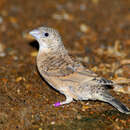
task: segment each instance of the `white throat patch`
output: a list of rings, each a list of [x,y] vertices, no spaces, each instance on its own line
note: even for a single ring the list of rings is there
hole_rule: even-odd
[[[49,51],[49,48],[46,43],[42,41],[43,42],[39,42],[39,51],[42,52],[42,51],[47,52]]]

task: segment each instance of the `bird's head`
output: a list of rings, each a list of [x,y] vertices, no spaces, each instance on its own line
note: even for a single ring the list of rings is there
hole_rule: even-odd
[[[53,49],[51,50],[57,49],[61,46],[63,46],[60,34],[54,29],[47,27],[40,27],[38,28],[33,30],[28,33],[33,36],[39,43],[39,46],[40,50],[45,51],[49,50]]]

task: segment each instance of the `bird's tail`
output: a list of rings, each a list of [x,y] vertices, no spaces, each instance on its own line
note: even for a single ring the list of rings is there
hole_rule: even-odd
[[[102,99],[99,99],[110,104],[115,107],[115,108],[121,112],[126,114],[130,114],[130,110],[123,104],[119,101],[107,93],[106,93],[102,95]]]

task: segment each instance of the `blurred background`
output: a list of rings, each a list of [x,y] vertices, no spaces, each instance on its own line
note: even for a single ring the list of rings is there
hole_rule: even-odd
[[[87,101],[83,102],[75,102],[65,106],[56,108],[51,105],[57,101],[60,101],[65,99],[63,95],[60,94],[47,85],[40,76],[37,71],[35,61],[38,49],[38,44],[28,34],[29,31],[40,26],[48,26],[57,29],[61,35],[64,43],[70,54],[87,67],[100,75],[118,82],[124,81],[123,86],[113,88],[113,95],[119,99],[130,108],[130,63],[130,0],[35,0],[0,0],[0,130],[13,130],[17,129],[38,130],[59,130],[63,129],[66,130],[113,129],[121,130],[126,129],[130,129],[130,121],[129,116],[120,113],[108,104],[101,102]]]

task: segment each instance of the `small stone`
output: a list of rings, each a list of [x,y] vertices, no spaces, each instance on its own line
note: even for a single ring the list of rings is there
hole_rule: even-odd
[[[9,17],[10,22],[14,24],[15,23],[17,23],[17,19],[16,18],[11,16],[12,17]]]
[[[82,116],[81,115],[77,115],[77,119],[80,120],[82,119]]]
[[[5,57],[7,55],[3,52],[1,53],[0,51],[0,57]]]
[[[5,47],[4,46],[1,42],[0,44],[0,52],[3,52]]]
[[[121,61],[122,66],[123,65],[128,64],[130,64],[130,59],[124,59],[122,60]]]
[[[52,18],[58,20],[62,20],[62,16],[58,14],[54,14],[53,13]]]
[[[13,27],[18,28],[17,18],[16,20],[16,18],[11,16],[12,17],[9,17],[10,22],[12,23]]]
[[[83,24],[81,24],[80,27],[80,31],[84,33],[88,32],[89,28],[87,25]]]
[[[54,125],[55,123],[55,121],[53,121],[52,120],[51,125]]]
[[[52,17],[53,18],[57,20],[63,20],[72,21],[73,20],[73,16],[65,12],[64,12],[60,14],[53,14]]]
[[[87,10],[86,9],[86,5],[85,4],[81,4],[80,6],[80,10],[83,11]]]
[[[42,130],[42,128],[37,129],[40,130]]]
[[[93,0],[91,1],[95,4],[98,4],[99,2],[99,0]]]
[[[18,88],[17,93],[20,94],[20,89],[19,90]]]
[[[0,57],[4,57],[6,55],[4,51],[4,47],[5,48],[3,44],[1,42],[0,45]]]
[[[13,56],[13,58],[14,60],[18,60],[18,57],[17,56]]]
[[[18,77],[17,79],[16,77],[16,82],[18,82],[22,80],[24,78],[22,77]]]
[[[88,63],[89,61],[89,57],[85,56],[83,59],[84,62]]]
[[[128,85],[125,86],[121,85],[117,85],[119,84],[123,84],[124,83],[129,84],[130,82],[130,80],[122,77],[117,77],[119,78],[114,79],[115,83],[116,83],[118,84],[114,85],[114,90],[113,88],[114,91],[123,93],[130,94],[130,86]]]
[[[4,23],[3,22],[3,19],[0,15],[0,24]]]
[[[65,13],[64,12],[63,16],[65,20],[69,20],[70,18],[69,14]]]

